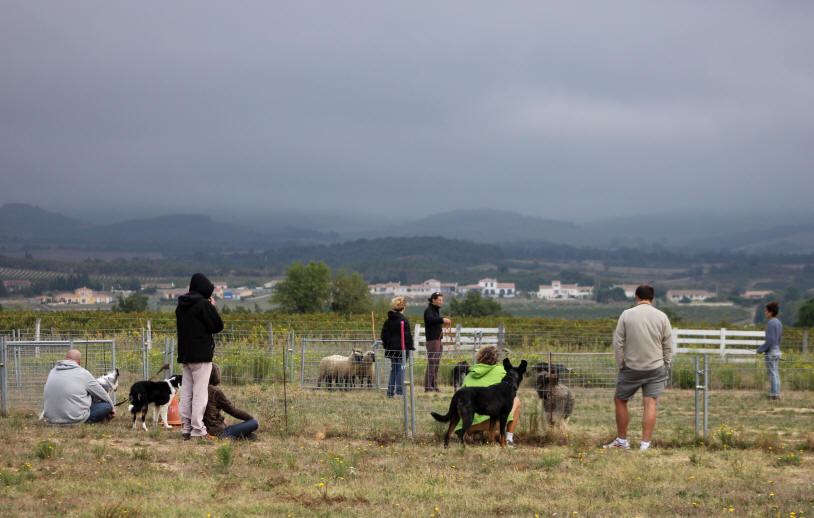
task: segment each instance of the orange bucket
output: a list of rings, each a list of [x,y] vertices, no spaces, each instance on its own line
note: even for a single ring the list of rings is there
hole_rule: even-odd
[[[167,416],[168,424],[175,427],[180,427],[181,423],[179,413],[179,405],[177,393],[171,401],[168,410]]]

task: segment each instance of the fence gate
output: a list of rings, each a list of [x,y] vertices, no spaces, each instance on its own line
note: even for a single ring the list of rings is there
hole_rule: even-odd
[[[23,341],[9,341],[3,336],[0,340],[0,410],[7,414],[11,408],[31,410],[38,410],[42,409],[43,391],[48,375],[58,360],[63,360],[68,349],[78,349],[82,354],[82,366],[96,376],[116,367],[115,340]]]

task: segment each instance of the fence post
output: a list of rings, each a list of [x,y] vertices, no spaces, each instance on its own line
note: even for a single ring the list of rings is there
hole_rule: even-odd
[[[708,354],[704,354],[704,413],[703,420],[704,436],[706,440],[708,433],[708,404],[709,382],[709,367]]]
[[[380,390],[380,374],[378,365],[382,359],[380,358],[380,354],[378,350],[378,341],[374,340],[373,342],[372,349],[374,352],[376,359],[374,369],[376,381],[376,391]]]
[[[803,354],[807,353],[808,345],[808,332],[806,329],[803,333],[802,352]]]
[[[720,354],[722,359],[725,359],[726,349],[726,328],[721,328],[720,331]]]
[[[111,339],[111,353],[112,369],[116,370],[116,344],[115,339]]]
[[[415,399],[414,387],[413,354],[409,354],[409,373],[410,385],[409,389],[410,395],[411,421],[411,426],[412,436],[415,437],[416,431]]]
[[[305,350],[306,346],[307,338],[301,338],[301,357],[300,380],[300,385],[304,387],[305,361]]]
[[[268,325],[269,335],[269,346],[268,351],[269,355],[273,356],[274,338],[273,329],[273,325],[271,321],[270,321]]]
[[[406,386],[408,383],[412,388],[412,380],[407,381],[405,380],[404,371],[406,367],[406,350],[402,348],[401,356],[402,354],[400,367],[402,371],[402,388],[403,414],[405,438],[409,438],[409,429],[408,406]]]
[[[0,412],[3,416],[8,415],[8,394],[7,371],[7,352],[6,337],[0,337]]]
[[[695,378],[695,382],[694,386],[695,392],[695,404],[694,408],[695,410],[694,415],[695,419],[694,428],[696,438],[699,434],[699,426],[700,422],[699,417],[699,411],[700,395],[699,390],[701,387],[699,386],[700,380],[699,378],[700,374],[699,366],[700,368],[700,359],[698,355],[694,355],[695,365],[694,372]]]
[[[505,346],[505,328],[503,324],[501,324],[498,328],[498,334],[497,338],[498,342],[498,349],[500,353],[503,353]]]

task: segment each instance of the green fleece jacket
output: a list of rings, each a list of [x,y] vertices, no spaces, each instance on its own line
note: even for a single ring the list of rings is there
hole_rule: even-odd
[[[502,364],[491,365],[478,363],[471,367],[462,384],[462,387],[486,387],[500,383],[507,374]],[[473,426],[481,423],[489,419],[490,416],[482,415],[475,413],[473,421]],[[455,429],[457,432],[463,426],[460,420]],[[510,412],[508,422],[512,422],[513,418]]]

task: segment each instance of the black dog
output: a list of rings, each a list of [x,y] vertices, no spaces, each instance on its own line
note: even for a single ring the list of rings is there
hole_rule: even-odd
[[[464,387],[455,392],[450,404],[449,412],[443,416],[434,412],[430,413],[437,421],[450,423],[444,442],[444,447],[448,447],[449,439],[459,420],[462,419],[462,428],[458,432],[460,443],[464,446],[464,435],[471,426],[475,413],[489,416],[489,440],[493,442],[495,425],[499,419],[500,427],[500,446],[505,449],[505,433],[508,416],[512,409],[517,390],[526,371],[527,361],[523,359],[518,367],[513,367],[507,357],[502,363],[507,373],[500,383],[486,387]]]
[[[455,391],[458,387],[462,385],[464,379],[469,372],[469,366],[468,362],[464,360],[457,363],[452,369],[452,382]]]
[[[171,428],[167,421],[167,412],[170,401],[181,385],[182,379],[182,375],[174,375],[168,379],[160,382],[150,381],[140,381],[133,384],[130,390],[129,397],[130,404],[128,408],[133,415],[133,429],[136,429],[136,416],[140,410],[143,416],[141,416],[142,428],[146,431],[147,429],[145,421],[148,408],[151,403],[154,405],[153,421],[156,426],[160,414],[166,428]]]

